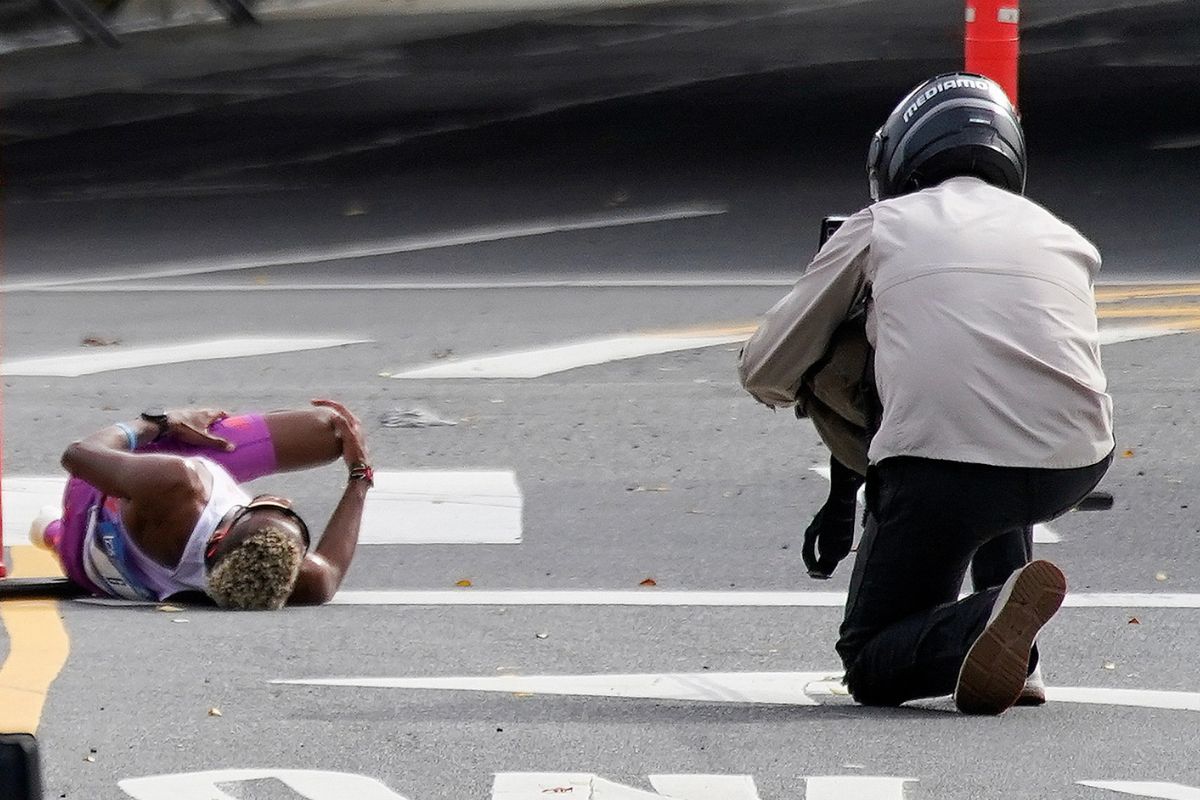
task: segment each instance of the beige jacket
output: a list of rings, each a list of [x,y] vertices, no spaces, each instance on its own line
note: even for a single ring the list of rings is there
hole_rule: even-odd
[[[1070,468],[1095,464],[1113,450],[1112,411],[1100,360],[1093,282],[1100,265],[1100,254],[1083,236],[1034,202],[964,176],[929,189],[877,203],[852,216],[829,241],[786,297],[773,307],[741,353],[739,369],[743,387],[770,407],[794,404],[807,373],[824,357],[834,332],[857,304],[867,302],[866,333],[875,353],[875,377],[883,412],[868,454],[873,464],[891,456],[906,455],[1003,466]]]

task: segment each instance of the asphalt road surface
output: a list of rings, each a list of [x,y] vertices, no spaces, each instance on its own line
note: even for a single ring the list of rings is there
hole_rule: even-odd
[[[550,113],[424,119],[421,136],[406,136],[395,83],[360,80],[91,132],[30,137],[5,149],[4,468],[7,562],[16,574],[49,574],[21,539],[25,509],[45,492],[67,441],[153,404],[272,409],[330,394],[361,414],[386,490],[374,492],[370,533],[334,606],[258,614],[67,601],[0,604],[6,632],[0,694],[38,724],[48,797],[151,800],[456,799],[882,800],[1200,796],[1196,718],[1200,710],[1200,518],[1197,514],[1195,330],[1200,329],[1200,278],[1196,273],[1194,108],[1175,79],[1154,82],[1134,124],[1089,86],[1077,106],[1031,93],[1025,109],[1033,153],[1030,192],[1102,245],[1107,271],[1098,292],[1107,370],[1117,409],[1118,457],[1101,487],[1116,498],[1111,511],[1074,512],[1038,531],[1038,553],[1065,568],[1073,594],[1041,638],[1051,703],[989,720],[957,716],[944,699],[895,710],[858,708],[838,691],[833,647],[849,565],[821,584],[804,576],[798,537],[823,497],[825,452],[809,425],[758,406],[738,387],[734,366],[738,342],[788,286],[813,250],[819,216],[863,205],[865,141],[915,67],[865,89],[862,69],[755,73],[589,105],[542,94],[546,62],[515,59],[496,89],[564,106]],[[295,497],[314,530],[320,530],[341,488],[340,466],[258,482]],[[512,30],[474,41],[509,53]],[[1113,96],[1133,98],[1141,84],[1126,71]],[[403,416],[450,426],[388,427]],[[561,53],[556,75],[583,68]]]

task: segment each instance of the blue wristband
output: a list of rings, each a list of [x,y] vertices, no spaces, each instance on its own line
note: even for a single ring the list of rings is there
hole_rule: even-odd
[[[119,422],[114,425],[121,430],[126,436],[129,449],[131,452],[135,450],[137,446],[137,434],[130,426],[124,423]]]

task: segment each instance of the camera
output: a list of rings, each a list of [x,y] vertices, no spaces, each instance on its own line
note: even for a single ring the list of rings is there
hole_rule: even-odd
[[[825,216],[821,222],[819,241],[819,249],[824,246],[828,240],[841,226],[846,220],[847,216]]]

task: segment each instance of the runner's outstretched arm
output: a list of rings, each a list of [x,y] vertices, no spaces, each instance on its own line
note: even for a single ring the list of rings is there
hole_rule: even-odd
[[[337,592],[354,556],[367,490],[372,486],[372,474],[368,462],[368,453],[359,422],[345,406],[330,400],[313,400],[314,405],[333,412],[333,422],[340,444],[340,453],[350,472],[345,490],[326,527],[316,548],[306,556],[289,602],[294,605],[311,605],[329,602]]]

